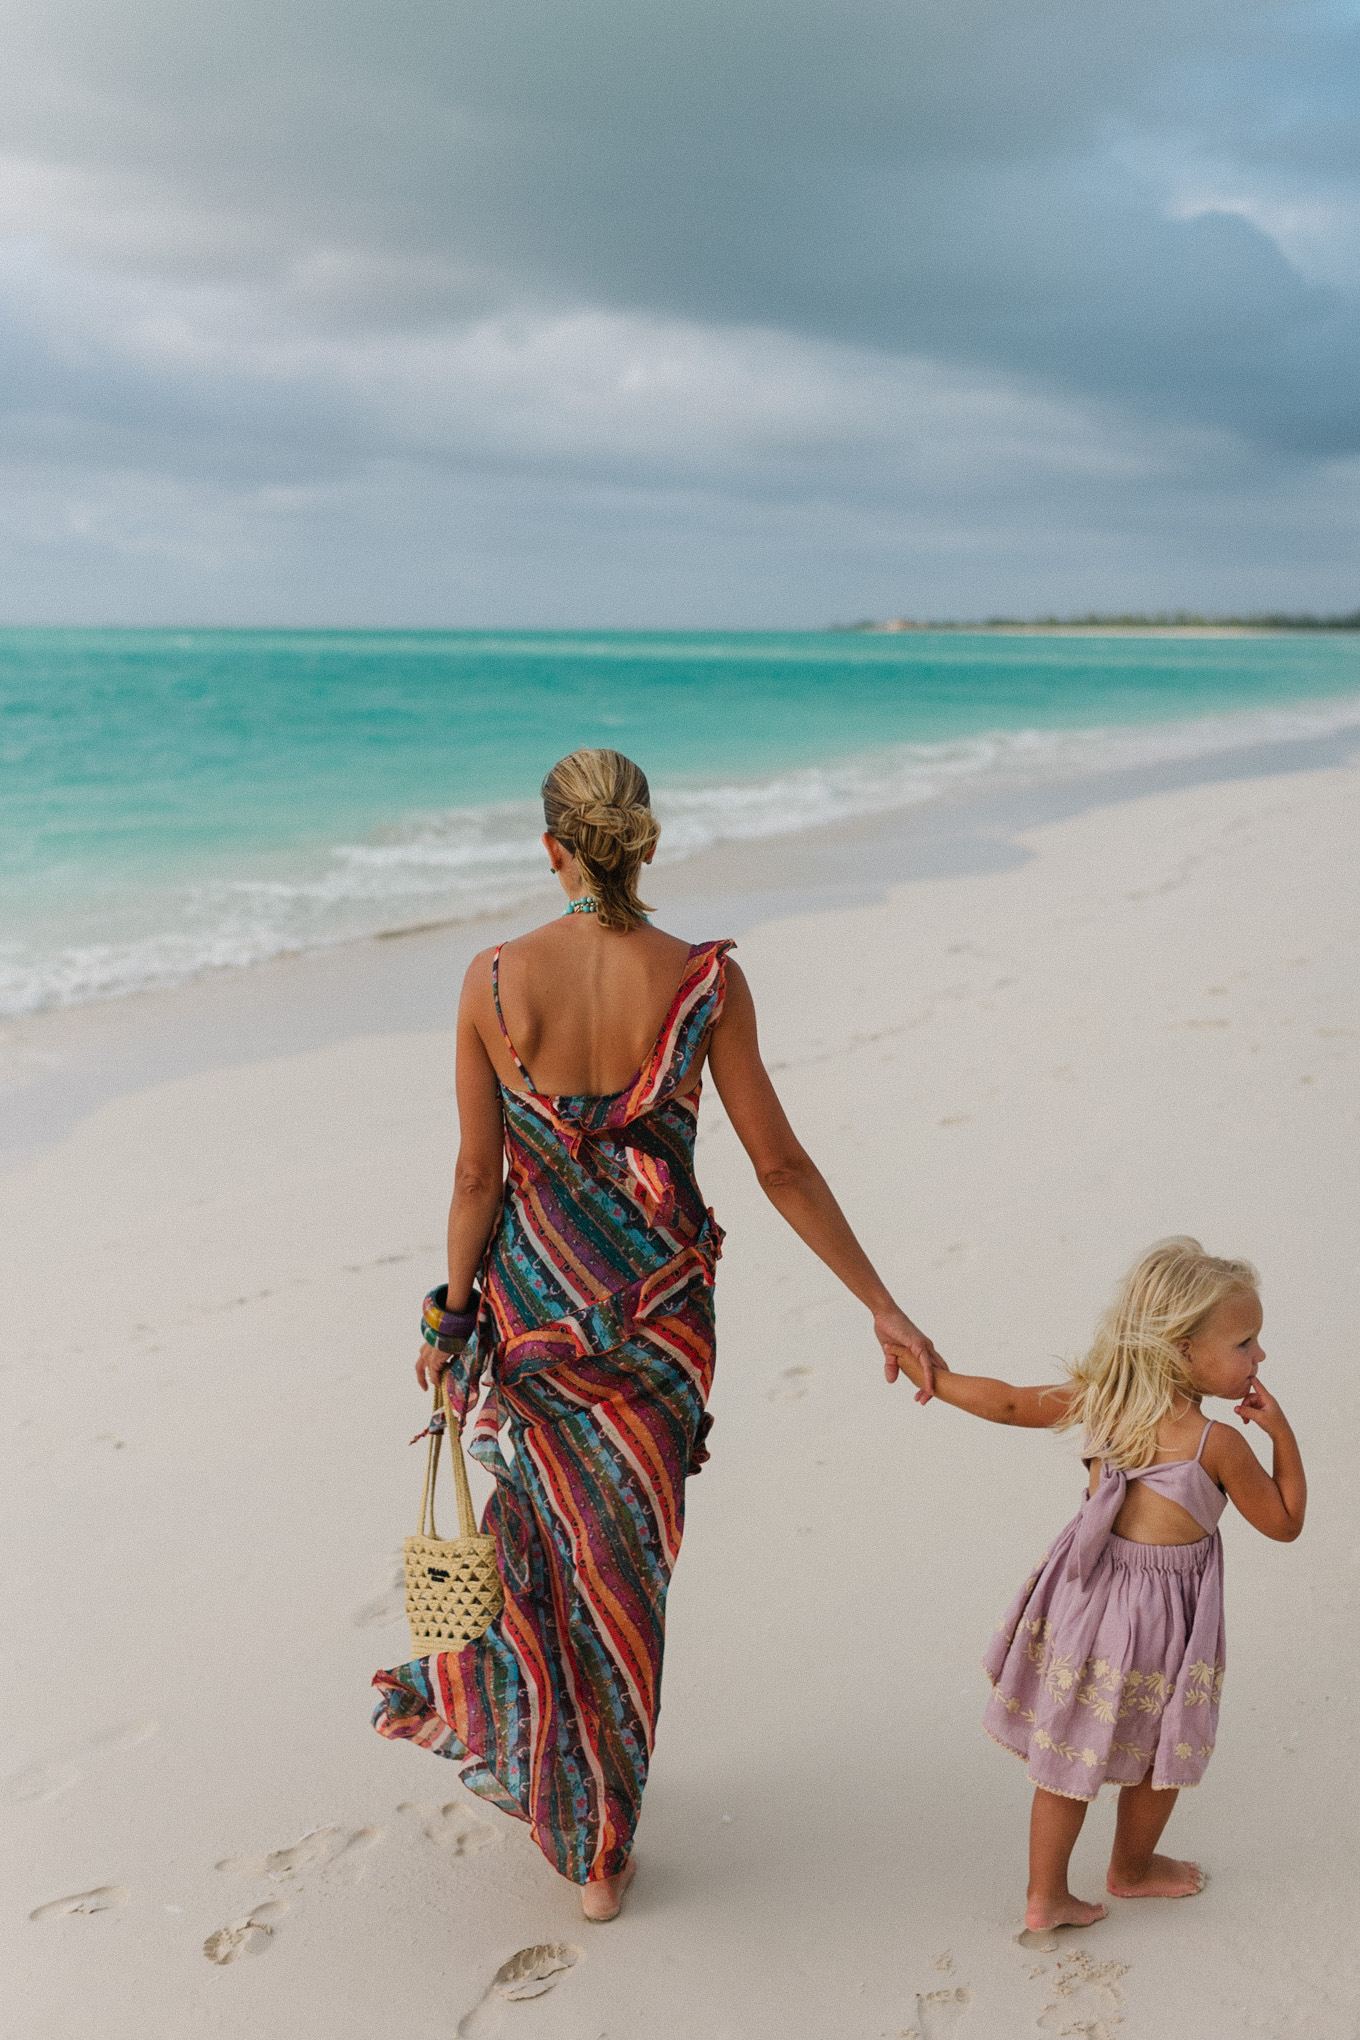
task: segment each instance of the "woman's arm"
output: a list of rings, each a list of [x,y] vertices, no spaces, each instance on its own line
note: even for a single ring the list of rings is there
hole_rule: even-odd
[[[1306,1481],[1300,1451],[1291,1428],[1276,1400],[1255,1380],[1235,1412],[1245,1423],[1256,1422],[1272,1440],[1273,1471],[1268,1475],[1245,1439],[1223,1424],[1216,1424],[1208,1439],[1202,1460],[1207,1470],[1254,1529],[1276,1541],[1294,1541],[1302,1531],[1306,1507]]]
[[[466,1309],[482,1258],[498,1217],[503,1193],[504,1134],[499,1085],[475,1018],[483,986],[490,983],[490,953],[474,959],[464,983],[457,1024],[456,1079],[460,1139],[448,1225],[448,1307],[451,1312]],[[422,1388],[431,1388],[448,1363],[433,1347],[424,1346],[415,1373]]]
[[[940,1361],[930,1340],[897,1306],[851,1229],[824,1178],[794,1135],[760,1056],[754,1002],[742,970],[729,960],[726,966],[726,998],[723,1012],[711,1036],[707,1060],[717,1091],[766,1195],[801,1239],[873,1314],[875,1333],[884,1349],[886,1378],[895,1380],[899,1371],[898,1352],[912,1355],[927,1385]]]

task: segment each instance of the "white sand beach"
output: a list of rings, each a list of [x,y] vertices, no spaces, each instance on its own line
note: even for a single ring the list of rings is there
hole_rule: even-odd
[[[408,1655],[398,1583],[401,1536],[415,1527],[424,1405],[411,1375],[421,1294],[438,1278],[455,1140],[450,1011],[431,1032],[377,1033],[188,1074],[110,1099],[0,1178],[5,1307],[6,1718],[15,1725],[3,1763],[5,2030],[15,2040],[493,2040],[1012,2040],[1031,2032],[1126,2040],[1354,2040],[1360,2009],[1354,1870],[1359,1569],[1352,1316],[1360,1137],[1360,769],[1337,768],[1162,791],[1032,829],[1016,867],[896,885],[882,901],[760,922],[739,944],[788,1111],[898,1295],[957,1366],[1039,1381],[1082,1344],[1116,1275],[1154,1237],[1184,1230],[1263,1269],[1269,1380],[1298,1429],[1313,1492],[1304,1538],[1284,1548],[1226,1520],[1229,1662],[1217,1753],[1202,1789],[1182,1797],[1167,1846],[1203,1860],[1212,1881],[1193,1902],[1114,1904],[1108,1921],[1046,1949],[1020,1948],[1028,1790],[1022,1766],[983,1735],[981,1651],[1017,1584],[1079,1499],[1073,1444],[981,1426],[885,1385],[867,1321],[767,1206],[711,1094],[700,1131],[700,1181],[726,1227],[711,1462],[689,1488],[689,1529],[671,1602],[660,1738],[638,1839],[639,1875],[618,1923],[593,1928],[522,1831],[463,1793],[452,1766],[371,1733],[371,1673]],[[492,1981],[521,1949],[558,1949],[542,1995],[507,1999]],[[1077,1849],[1075,1888],[1098,1896],[1114,1809],[1102,1799]]]

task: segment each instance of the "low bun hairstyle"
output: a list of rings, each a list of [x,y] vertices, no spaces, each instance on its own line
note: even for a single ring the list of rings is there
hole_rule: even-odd
[[[642,862],[658,841],[659,827],[651,809],[648,781],[638,766],[615,750],[583,748],[558,761],[544,778],[541,788],[546,830],[575,856],[590,894],[598,901],[597,920],[603,928],[627,931],[638,925],[649,911],[635,889]]]

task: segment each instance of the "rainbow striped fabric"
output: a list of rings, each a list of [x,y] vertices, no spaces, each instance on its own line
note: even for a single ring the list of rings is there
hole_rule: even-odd
[[[475,1335],[449,1372],[450,1401],[464,1420],[487,1385],[469,1448],[497,1479],[482,1527],[495,1534],[506,1596],[503,1613],[477,1643],[377,1674],[377,1730],[456,1760],[470,1789],[526,1822],[557,1871],[579,1884],[618,1873],[630,1853],[651,1751],[659,1700],[666,1595],[684,1527],[684,1478],[703,1462],[715,1352],[712,1283],[723,1234],[699,1193],[692,1162],[700,1091],[676,1096],[722,1010],[727,941],[696,945],[655,1045],[631,1086],[612,1096],[549,1097],[537,1091],[505,1034],[528,1090],[502,1090],[509,1174],[502,1214],[482,1268],[482,1308]],[[498,952],[492,975],[499,1017]]]

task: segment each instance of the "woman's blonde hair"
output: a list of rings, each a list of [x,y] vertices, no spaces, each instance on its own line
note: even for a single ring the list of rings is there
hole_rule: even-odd
[[[545,777],[541,789],[547,831],[575,856],[590,894],[596,898],[598,923],[605,928],[628,931],[639,924],[650,910],[639,898],[635,885],[642,863],[659,838],[659,826],[651,810],[648,781],[639,767],[620,753],[607,749],[581,749],[558,761]]]
[[[1258,1293],[1259,1277],[1250,1262],[1212,1257],[1193,1237],[1175,1236],[1156,1243],[1127,1274],[1099,1323],[1091,1350],[1069,1370],[1079,1393],[1060,1428],[1081,1428],[1088,1454],[1127,1472],[1146,1468],[1156,1453],[1158,1426],[1179,1401],[1195,1394],[1188,1362],[1178,1342],[1196,1338],[1212,1311],[1227,1298]]]

